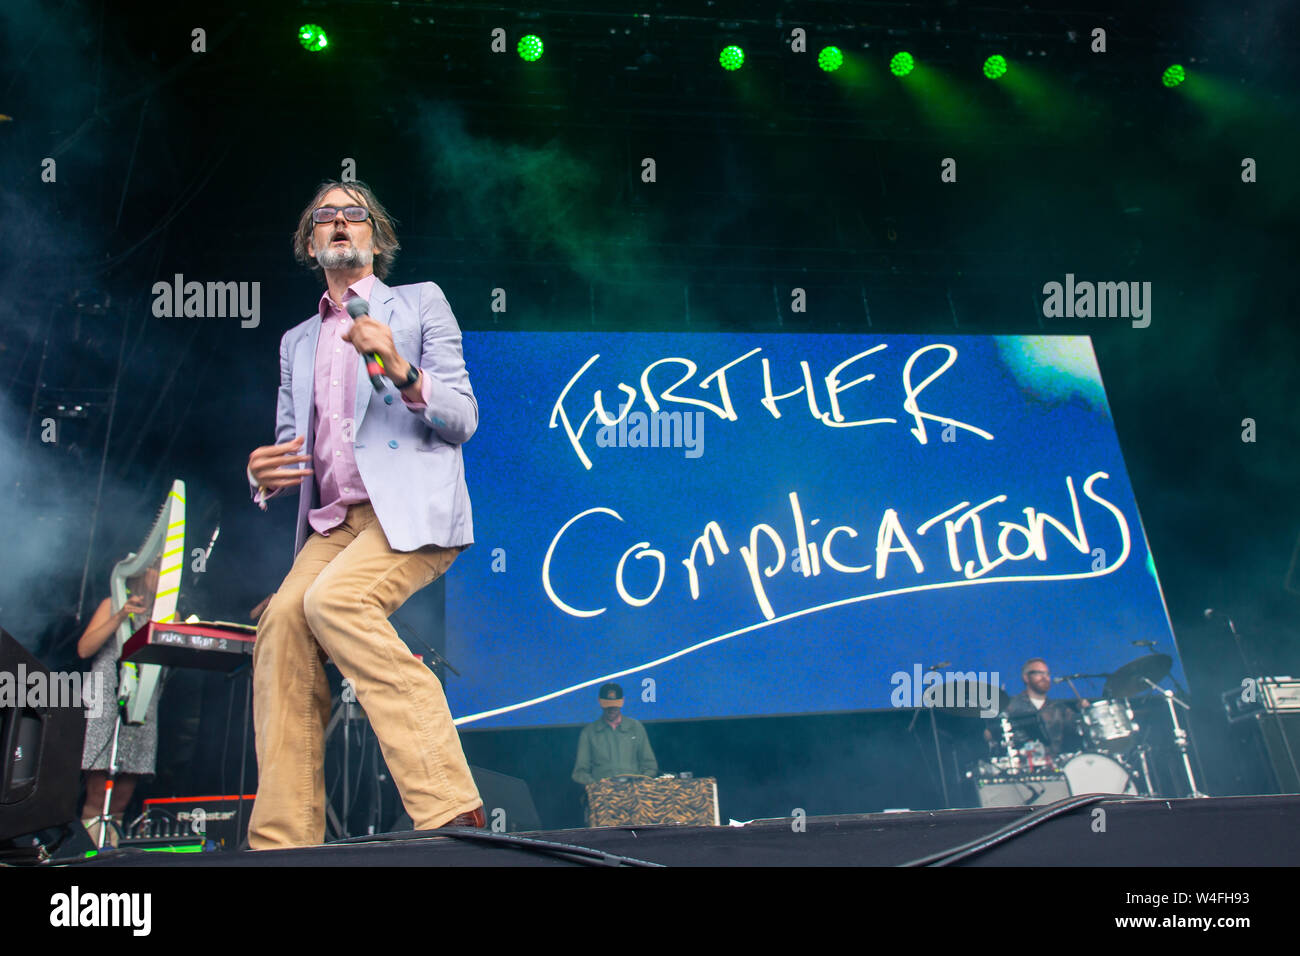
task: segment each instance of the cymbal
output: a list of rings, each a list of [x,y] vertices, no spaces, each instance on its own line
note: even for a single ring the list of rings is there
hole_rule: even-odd
[[[1171,672],[1173,660],[1171,656],[1164,654],[1150,654],[1127,663],[1108,676],[1102,695],[1103,698],[1116,698],[1131,697],[1152,690],[1146,682],[1157,683]]]
[[[977,680],[969,681],[951,679],[946,682],[941,700],[936,703],[935,708],[944,714],[957,717],[978,718],[987,716],[979,702],[990,701],[989,708],[992,713],[1000,713],[1005,710],[1011,697],[1001,688]],[[962,700],[966,706],[943,706],[944,702]]]

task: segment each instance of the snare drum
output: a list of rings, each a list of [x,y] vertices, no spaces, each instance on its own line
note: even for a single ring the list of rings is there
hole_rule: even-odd
[[[1127,701],[1110,699],[1093,702],[1081,712],[1086,737],[1097,750],[1104,752],[1124,752],[1133,745],[1139,727],[1134,718],[1134,714]]]

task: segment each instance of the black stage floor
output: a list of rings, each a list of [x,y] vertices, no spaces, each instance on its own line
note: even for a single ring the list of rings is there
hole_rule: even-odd
[[[758,821],[743,827],[697,827],[675,826],[568,830],[506,835],[472,831],[465,838],[428,836],[426,830],[308,848],[277,851],[177,854],[121,849],[75,865],[77,869],[121,866],[144,867],[520,866],[635,865],[750,867],[809,866],[897,866],[977,841],[1009,826],[1031,824],[1020,833],[952,864],[978,866],[1294,866],[1300,863],[1300,795],[1169,800],[1108,797],[1082,806],[1057,807],[1055,817],[1042,808],[967,809],[807,818],[800,832],[789,819]]]

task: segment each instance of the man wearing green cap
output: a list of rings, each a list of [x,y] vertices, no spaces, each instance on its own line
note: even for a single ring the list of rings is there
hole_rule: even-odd
[[[599,695],[602,717],[582,729],[572,779],[580,784],[585,785],[604,778],[627,775],[655,776],[659,767],[643,725],[635,719],[622,714],[623,690],[617,683],[606,683],[600,688]]]

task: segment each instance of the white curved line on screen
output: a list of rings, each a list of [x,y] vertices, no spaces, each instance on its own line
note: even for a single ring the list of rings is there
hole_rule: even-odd
[[[654,660],[582,682],[532,699],[457,718],[452,722],[457,726],[496,716],[539,704],[579,690],[652,668],[720,642],[793,619],[842,606],[885,597],[953,587],[1016,582],[1077,580],[1104,576],[1114,572],[1125,563],[1131,550],[1131,542],[1127,523],[1123,521],[1120,525],[1123,548],[1115,563],[1100,570],[1059,575],[1032,575],[939,582],[856,596],[795,611],[710,638]]]

